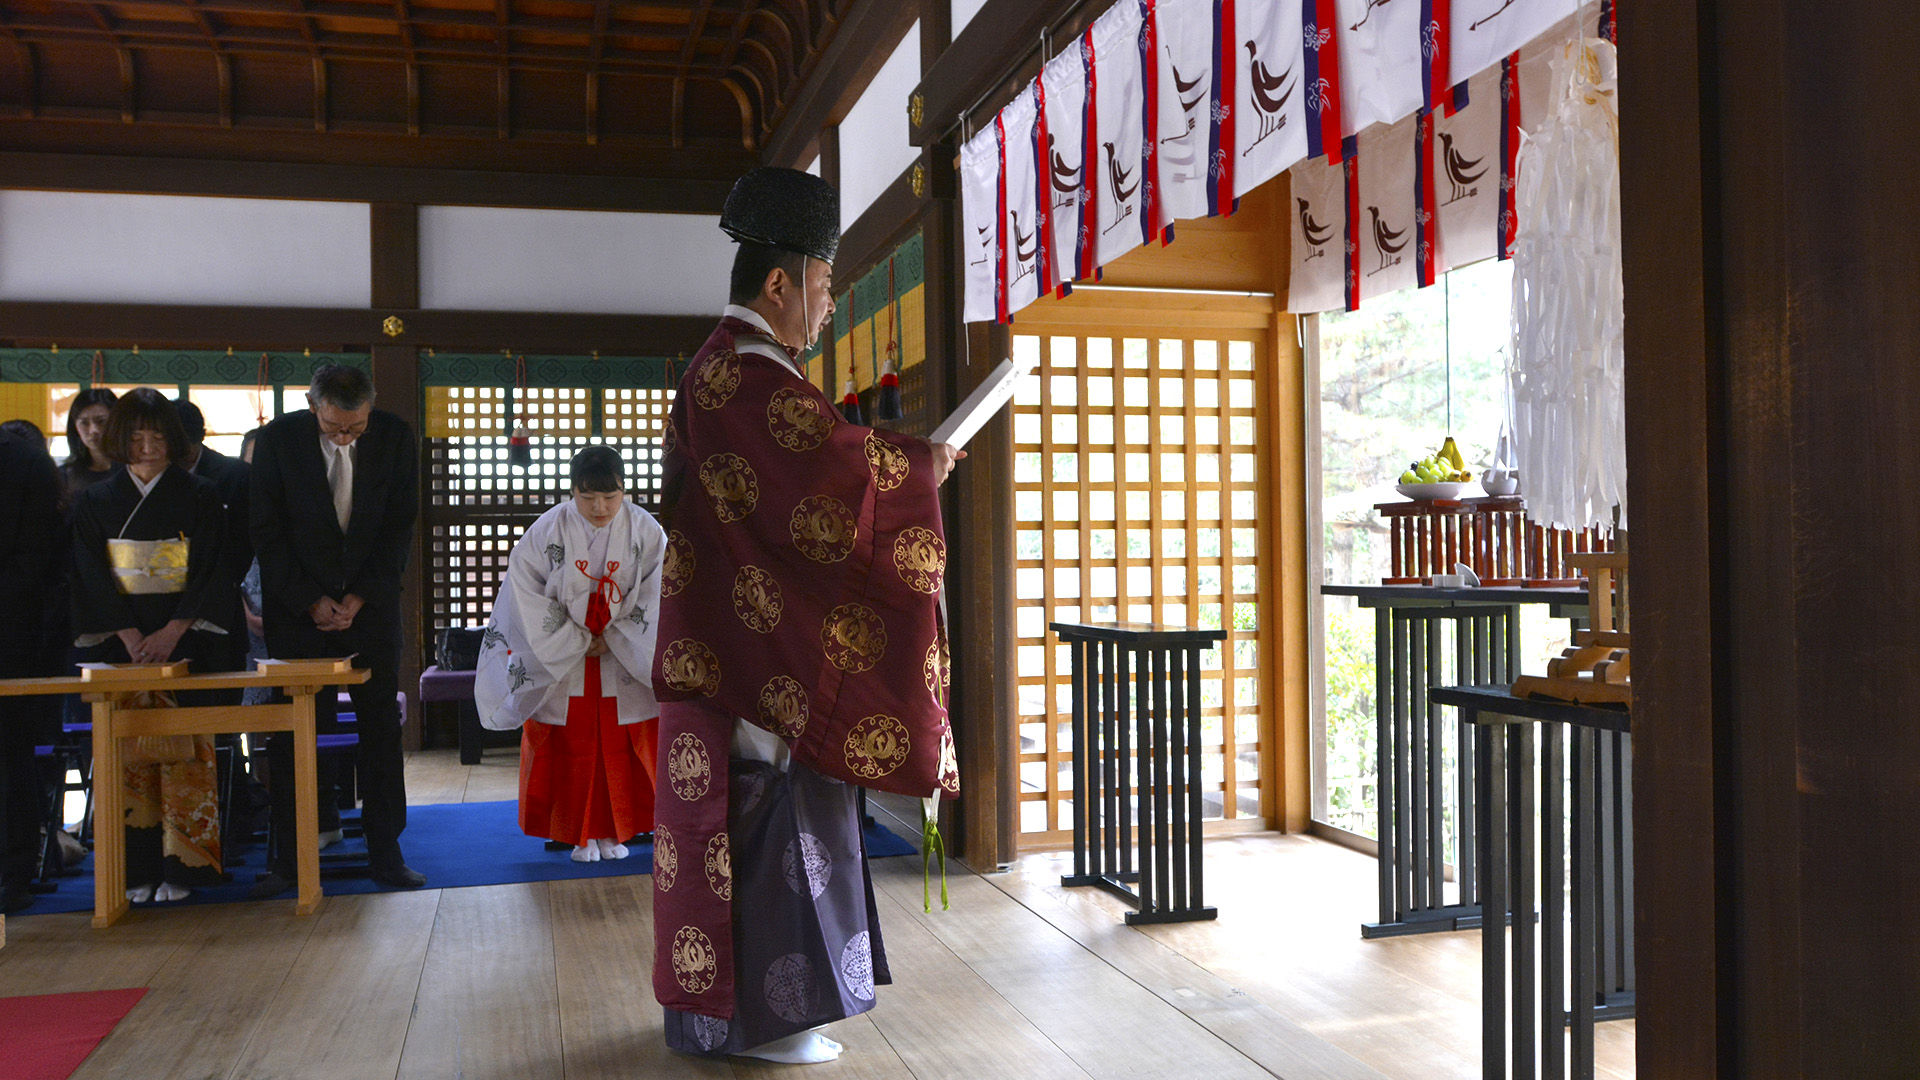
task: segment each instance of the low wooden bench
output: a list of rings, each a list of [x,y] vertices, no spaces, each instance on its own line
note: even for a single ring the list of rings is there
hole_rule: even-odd
[[[317,673],[301,661],[299,668],[239,673],[184,674],[184,664],[146,665],[155,673],[128,675],[125,669],[109,681],[72,677],[0,680],[0,697],[78,694],[92,706],[96,820],[94,857],[95,895],[94,929],[109,927],[127,911],[124,840],[123,739],[144,736],[290,731],[294,734],[296,857],[299,886],[294,909],[302,916],[318,910],[321,898],[317,828],[315,694],[330,686],[365,683],[372,674],[363,668]],[[142,692],[179,692],[259,687],[283,691],[292,700],[276,704],[135,708],[131,697]]]

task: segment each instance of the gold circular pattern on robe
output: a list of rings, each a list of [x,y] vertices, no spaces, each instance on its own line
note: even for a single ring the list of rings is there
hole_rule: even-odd
[[[866,437],[865,450],[872,477],[881,491],[892,491],[905,481],[910,471],[910,462],[905,451],[871,432]]]
[[[817,448],[831,435],[836,422],[825,413],[817,400],[789,387],[783,387],[772,395],[768,409],[768,425],[773,438],[781,446],[791,451],[802,452]]]
[[[893,560],[896,570],[904,582],[915,591],[930,595],[938,594],[942,583],[946,566],[946,548],[940,537],[929,529],[915,526],[902,531],[896,539],[893,551]]]
[[[822,624],[822,642],[828,659],[836,668],[849,673],[863,672],[875,666],[884,655],[887,642],[887,634],[884,622],[872,609],[860,604],[845,604],[831,610]]]
[[[654,852],[653,857],[654,873],[657,889],[662,892],[669,892],[674,884],[677,872],[677,853],[672,835],[665,825],[656,823],[654,831]]]
[[[950,654],[945,640],[943,636],[930,644],[923,664],[923,674],[926,685],[936,705],[942,707],[946,705],[946,691],[950,685],[951,677]]]
[[[782,675],[770,679],[759,694],[758,715],[762,724],[770,730],[787,738],[798,738],[803,734],[810,715],[809,696],[804,688],[796,679]]]
[[[672,453],[678,445],[678,438],[675,425],[670,418],[663,427],[661,436],[663,456]]]
[[[707,795],[713,775],[709,753],[700,739],[691,733],[684,732],[674,738],[668,757],[668,773],[671,786],[676,796],[684,801],[695,801]]]
[[[704,643],[692,638],[684,638],[671,643],[662,655],[662,675],[669,686],[677,690],[710,696],[718,691],[721,677],[720,663],[712,649]]]
[[[940,786],[950,794],[958,795],[960,789],[956,750],[950,726],[943,726],[940,744],[939,779]]]
[[[732,592],[732,599],[736,614],[747,627],[761,634],[770,633],[779,623],[783,608],[783,596],[777,581],[766,570],[750,565],[741,568],[736,575]]]
[[[910,747],[910,735],[905,725],[895,717],[878,714],[862,719],[849,730],[844,749],[848,767],[855,775],[868,780],[879,779],[893,772],[906,761]]]
[[[713,837],[708,843],[705,856],[705,870],[709,887],[723,900],[731,901],[732,889],[732,877],[728,834],[723,832]]]
[[[853,550],[858,534],[857,520],[846,504],[831,496],[817,495],[802,500],[795,508],[790,519],[790,533],[797,550],[813,561],[830,564],[844,560]]]
[[[747,461],[736,454],[722,453],[707,458],[700,467],[699,476],[703,487],[712,499],[716,516],[723,522],[739,521],[753,512],[759,495],[756,475]]]
[[[720,350],[709,356],[694,373],[692,390],[695,402],[703,409],[716,410],[724,406],[738,388],[741,378],[741,363],[736,353],[731,350]]]
[[[681,592],[690,581],[695,571],[696,563],[694,548],[689,539],[683,534],[675,530],[669,532],[663,558],[662,579],[662,596],[671,597]]]
[[[702,994],[712,986],[717,966],[715,951],[709,937],[698,928],[688,925],[676,932],[671,951],[671,963],[677,981],[683,990],[690,994]]]

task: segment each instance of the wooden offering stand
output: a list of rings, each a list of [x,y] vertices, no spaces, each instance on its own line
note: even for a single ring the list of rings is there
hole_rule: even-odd
[[[1568,556],[1568,565],[1587,573],[1589,600],[1589,629],[1574,631],[1573,645],[1549,663],[1547,676],[1519,676],[1510,690],[1515,697],[1542,697],[1590,704],[1607,702],[1631,705],[1632,696],[1627,605],[1627,556],[1623,553],[1591,553]]]
[[[1484,587],[1569,588],[1584,585],[1573,559],[1586,553],[1609,551],[1607,536],[1592,528],[1577,531],[1544,527],[1525,521],[1525,499],[1516,495],[1459,499],[1419,500],[1379,503],[1374,508],[1388,524],[1391,558],[1390,573],[1380,582],[1385,585],[1428,584],[1435,573],[1452,573],[1457,563],[1468,564]]]
[[[259,662],[257,671],[188,675],[186,662],[87,666],[78,677],[0,680],[0,696],[80,694],[92,707],[93,773],[95,780],[94,929],[108,927],[127,912],[124,841],[123,739],[144,736],[289,731],[294,735],[296,864],[299,882],[295,911],[301,915],[313,914],[321,902],[317,826],[315,695],[327,687],[365,683],[372,673],[351,667],[351,658]],[[278,704],[151,708],[135,700],[143,693],[229,689],[258,688],[281,690],[292,700]]]

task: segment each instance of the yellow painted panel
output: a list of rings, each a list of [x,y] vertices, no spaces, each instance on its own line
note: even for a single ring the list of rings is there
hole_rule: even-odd
[[[51,414],[49,386],[45,384],[13,383],[0,384],[0,422],[16,419],[27,419],[49,435],[54,434],[50,429]]]
[[[820,384],[825,395],[835,402],[839,402],[841,391],[841,381],[846,375],[848,359],[853,348],[853,339],[851,331],[847,334],[836,339],[834,354],[835,359],[833,370],[824,372],[824,380]]]
[[[903,371],[924,361],[926,357],[925,285],[915,287],[899,299],[900,335],[900,367]]]
[[[852,327],[850,362],[842,361],[840,377],[845,378],[849,365],[858,390],[864,390],[873,384],[872,359],[874,344],[872,319]]]

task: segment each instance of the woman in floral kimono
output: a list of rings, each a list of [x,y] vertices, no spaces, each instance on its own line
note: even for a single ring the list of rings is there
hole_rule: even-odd
[[[78,493],[72,512],[71,614],[75,645],[83,662],[156,663],[188,658],[195,672],[215,671],[226,653],[220,635],[243,632],[237,581],[222,575],[223,504],[211,484],[179,467],[188,449],[174,405],[154,389],[140,387],[117,399],[109,416],[103,441],[107,456],[126,467]],[[134,902],[183,899],[194,886],[223,881],[212,736],[167,736],[136,739],[125,769],[128,897]],[[181,704],[207,704],[183,693]]]
[[[652,831],[658,707],[650,680],[665,533],[648,513],[625,499],[623,461],[612,448],[594,445],[577,453],[571,463],[572,498],[544,513],[515,545],[483,642],[475,684],[482,724],[501,731],[523,726],[519,823],[526,834],[573,844],[572,860],[586,862],[627,857],[624,839]]]

